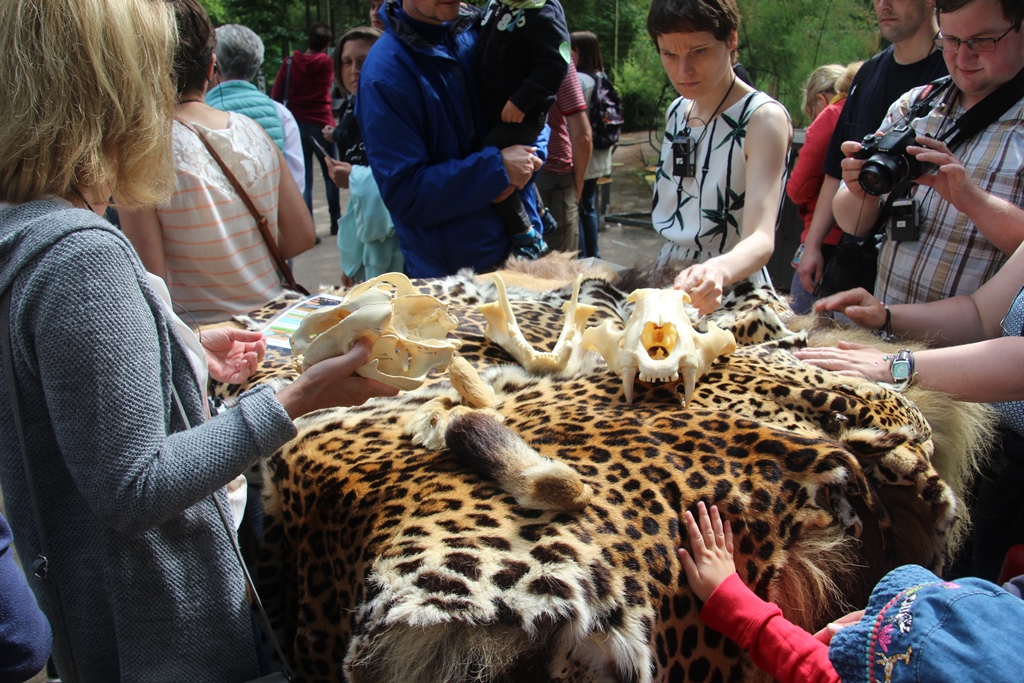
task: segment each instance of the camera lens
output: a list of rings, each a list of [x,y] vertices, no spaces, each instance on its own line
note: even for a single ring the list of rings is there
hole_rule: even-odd
[[[866,161],[862,168],[858,177],[859,182],[864,191],[870,195],[877,196],[890,192],[893,188],[906,174],[907,169],[901,158],[897,158],[876,154]]]

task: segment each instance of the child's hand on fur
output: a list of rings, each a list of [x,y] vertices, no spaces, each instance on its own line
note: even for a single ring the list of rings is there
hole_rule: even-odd
[[[501,121],[509,123],[519,123],[523,121],[524,117],[524,113],[511,101],[507,101],[501,113]]]
[[[692,554],[682,547],[677,552],[691,587],[700,600],[705,601],[724,580],[736,572],[733,554],[733,537],[730,523],[722,520],[716,506],[711,506],[710,515],[702,501],[698,505],[699,523],[689,511],[685,511],[685,523],[691,544]]]

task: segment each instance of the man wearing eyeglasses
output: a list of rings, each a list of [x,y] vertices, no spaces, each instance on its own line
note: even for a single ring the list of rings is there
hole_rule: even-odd
[[[899,163],[909,159],[908,190],[891,203],[892,217],[879,251],[875,296],[888,304],[926,302],[971,293],[993,276],[1024,239],[1024,135],[1024,4],[1019,0],[935,0],[940,30],[934,41],[943,56],[953,82],[923,112],[911,113],[912,108],[929,93],[927,86],[907,92],[890,109],[878,133],[884,134],[901,125],[909,125],[912,140],[903,153],[882,154]],[[848,233],[864,235],[874,226],[888,196],[868,194],[860,142],[843,142],[843,183],[832,206],[839,225]],[[925,164],[916,179],[913,160]],[[976,127],[968,123],[971,118],[981,119]]]

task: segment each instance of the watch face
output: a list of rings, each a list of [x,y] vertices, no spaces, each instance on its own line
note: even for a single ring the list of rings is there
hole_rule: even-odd
[[[891,366],[891,372],[892,376],[895,381],[903,381],[909,377],[910,367],[910,363],[906,360],[896,359]]]

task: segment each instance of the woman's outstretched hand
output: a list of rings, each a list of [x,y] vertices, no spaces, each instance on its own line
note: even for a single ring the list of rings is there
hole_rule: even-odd
[[[841,312],[862,328],[874,330],[880,329],[886,324],[886,306],[870,293],[862,288],[855,288],[824,297],[814,302],[813,307],[814,311],[819,313],[832,311]]]
[[[834,347],[809,347],[792,351],[794,356],[803,361],[832,372],[843,375],[861,377],[878,382],[893,381],[889,366],[889,356],[877,347],[851,342],[841,341]],[[895,349],[889,353],[895,354]]]
[[[688,267],[677,275],[674,282],[674,288],[686,292],[690,298],[693,306],[698,309],[699,315],[707,315],[721,308],[723,294],[726,278],[725,273],[707,262]]]
[[[225,327],[202,330],[200,341],[206,353],[209,373],[215,381],[233,384],[241,383],[254,373],[266,350],[266,342],[261,332]]]

